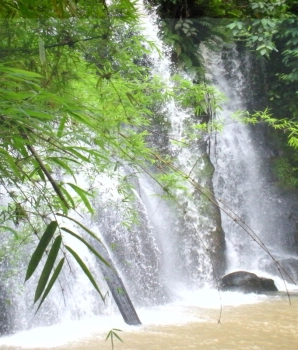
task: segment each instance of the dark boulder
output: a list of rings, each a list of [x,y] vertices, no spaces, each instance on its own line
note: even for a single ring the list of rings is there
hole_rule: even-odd
[[[245,271],[237,271],[228,274],[222,277],[220,285],[222,290],[227,291],[237,291],[245,293],[256,293],[258,294],[266,292],[278,291],[273,280],[268,278],[260,277],[255,274]]]

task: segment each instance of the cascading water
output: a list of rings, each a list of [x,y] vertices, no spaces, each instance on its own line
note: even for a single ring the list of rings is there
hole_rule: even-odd
[[[211,158],[215,171],[213,179],[215,194],[221,203],[225,203],[229,209],[230,216],[222,211],[222,223],[226,238],[227,248],[228,272],[236,270],[247,270],[262,273],[266,272],[275,275],[279,275],[277,269],[267,252],[262,248],[266,246],[276,259],[281,262],[290,257],[294,260],[294,255],[290,255],[289,241],[293,241],[293,234],[295,227],[289,218],[295,211],[296,199],[290,197],[279,191],[270,174],[269,161],[274,151],[265,144],[270,143],[265,139],[263,125],[253,128],[235,117],[236,112],[247,110],[250,103],[249,87],[251,76],[251,64],[248,53],[244,58],[237,49],[236,44],[229,48],[224,48],[219,52],[205,53],[206,61],[209,73],[208,78],[222,91],[227,95],[228,100],[224,107],[223,111],[218,114],[217,119],[223,126],[223,131],[214,132],[210,140],[211,144]],[[242,220],[252,237],[239,225]],[[289,273],[294,272],[292,277],[296,278],[295,272],[288,269],[289,265],[285,264],[285,268]],[[258,245],[255,241],[259,241],[262,246]]]

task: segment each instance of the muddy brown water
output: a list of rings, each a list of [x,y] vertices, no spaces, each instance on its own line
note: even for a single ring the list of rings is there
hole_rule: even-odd
[[[181,314],[181,318],[179,323],[179,315],[171,325],[171,320],[167,320],[166,324],[149,324],[138,327],[127,328],[120,333],[123,343],[115,338],[114,345],[114,350],[179,350],[188,349],[223,350],[298,350],[298,294],[291,295],[291,306],[288,301],[286,295],[276,298],[269,298],[257,303],[234,306],[224,306],[222,311],[221,322],[217,322],[220,311],[216,308],[205,308],[194,306],[184,306],[182,314],[180,309],[176,312]],[[99,330],[73,341],[69,341],[65,344],[52,347],[50,349],[77,350],[112,350],[111,342],[104,340],[107,333]],[[47,344],[36,347],[28,347],[27,343],[9,346],[0,342],[0,350],[41,349],[49,349]],[[182,318],[187,314],[191,314],[191,319],[185,322]],[[158,310],[155,316],[162,315]]]

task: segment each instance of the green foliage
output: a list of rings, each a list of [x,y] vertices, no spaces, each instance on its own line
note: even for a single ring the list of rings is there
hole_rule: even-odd
[[[121,332],[121,330],[119,329],[112,329],[108,334],[106,338],[106,342],[109,338],[110,339],[112,348],[112,350],[114,350],[114,342],[115,338],[122,342],[123,342],[123,341],[117,333],[117,332]]]
[[[26,274],[25,281],[29,279],[32,275],[36,269],[46,249],[50,242],[53,237],[58,225],[57,221],[52,221],[47,227],[39,242],[37,247],[32,256],[29,263]]]
[[[297,167],[293,167],[289,160],[283,157],[279,157],[279,158],[273,160],[273,170],[280,184],[285,187],[290,188],[297,187],[298,185],[298,169]]]
[[[65,258],[62,258],[53,272],[52,276],[45,290],[38,306],[36,312],[37,312],[43,303],[45,299],[51,290],[57,279],[62,269],[64,264]]]
[[[65,246],[65,247],[71,254],[74,258],[85,274],[94,287],[95,289],[101,297],[101,298],[104,302],[104,297],[99,288],[92,274],[84,262],[76,252],[70,247],[66,245]]]
[[[191,125],[200,123],[199,118],[208,117],[212,110],[218,108],[218,94],[208,86],[191,82],[186,79],[175,77],[175,86],[167,87],[158,77],[150,75],[146,62],[146,55],[157,48],[138,33],[137,14],[134,2],[123,0],[112,1],[108,6],[104,1],[80,1],[56,0],[51,2],[45,0],[35,3],[23,1],[8,1],[0,4],[0,30],[1,34],[0,55],[0,184],[7,197],[8,204],[3,209],[0,224],[3,230],[11,233],[16,240],[26,232],[36,246],[27,269],[25,281],[41,271],[36,288],[34,302],[39,302],[38,311],[64,268],[69,266],[63,262],[70,258],[76,262],[104,301],[104,297],[87,265],[73,249],[64,243],[64,235],[70,235],[82,243],[100,262],[112,268],[89,241],[95,240],[102,245],[97,235],[71,216],[74,211],[87,211],[92,216],[94,212],[92,201],[96,193],[92,182],[100,175],[119,180],[118,194],[123,198],[123,204],[132,198],[127,189],[129,180],[117,172],[124,164],[137,172],[144,168],[161,163],[169,164],[155,153],[148,145],[154,110],[174,97],[179,105],[192,111],[196,121],[188,121],[194,137],[199,137],[198,126],[192,129]],[[183,57],[186,66],[196,73],[200,71],[200,58],[196,53],[189,57],[193,42],[200,43],[212,29],[212,23],[205,19],[198,23],[189,19],[184,22],[178,21],[168,30],[177,55]],[[182,188],[180,182],[184,174],[174,171],[162,175],[160,180],[164,189],[172,187]],[[79,228],[83,234],[64,225],[63,219],[69,220]],[[81,184],[80,178],[91,179],[85,184]],[[198,42],[198,33],[203,33]]]
[[[174,75],[173,80],[176,84],[174,91],[176,100],[180,103],[183,108],[193,109],[193,112],[196,117],[204,116],[209,114],[206,119],[208,120],[212,111],[221,110],[221,104],[224,100],[224,96],[212,86],[209,86],[203,83],[201,84],[195,84],[189,80],[185,79],[178,75]]]
[[[153,5],[158,6],[158,12],[161,18],[177,18],[183,19],[187,18],[210,17],[218,18],[235,17],[241,16],[243,12],[243,7],[246,7],[238,4],[238,1],[230,0],[226,1],[222,0],[210,0],[212,1],[204,0],[187,1],[177,0],[170,1],[158,0],[147,0],[148,3]]]
[[[224,21],[220,20],[215,20],[209,17],[199,18],[193,18],[170,19],[166,18],[159,22],[160,25],[163,41],[171,47],[172,51],[172,61],[184,68],[188,72],[198,77],[202,77],[204,73],[203,64],[203,59],[200,53],[199,46],[202,43],[214,49],[216,49],[222,40],[227,40],[226,32]]]
[[[247,47],[251,49],[256,51],[259,56],[264,56],[268,57],[272,51],[277,51],[275,44],[273,40],[273,35],[278,33],[278,28],[279,20],[275,19],[267,18],[263,18],[259,19],[256,19],[244,21],[240,21],[232,22],[226,26],[231,30],[232,35],[240,40],[245,40]]]
[[[88,235],[102,244],[94,233],[68,215],[69,211],[85,207],[92,215],[93,211],[91,198],[96,193],[78,184],[78,177],[92,171],[113,177],[114,159],[119,159],[133,166],[152,158],[145,142],[146,130],[139,130],[148,126],[148,117],[151,113],[147,106],[154,96],[161,96],[160,86],[146,76],[148,69],[135,60],[148,52],[144,47],[144,37],[131,34],[137,31],[135,27],[136,12],[133,4],[128,1],[116,1],[108,7],[104,2],[91,1],[75,3],[59,0],[51,2],[45,1],[35,5],[30,2],[9,2],[0,8],[0,26],[2,35],[0,61],[1,100],[0,105],[0,183],[6,191],[9,201],[2,227],[17,237],[22,235],[15,230],[13,223],[20,226],[19,231],[31,226],[31,237],[34,232],[39,242],[30,260],[25,279],[29,279],[45,259],[37,285],[34,302],[39,301],[39,309],[56,281],[64,265],[65,257],[72,256],[99,294],[104,298],[88,267],[71,247],[64,245],[62,233],[71,235],[81,242],[103,263],[110,266],[86,239],[59,223],[59,215],[75,223]],[[42,235],[37,234],[47,226]]]
[[[288,143],[292,148],[298,149],[298,126],[296,121],[294,120],[274,118],[267,108],[263,111],[259,111],[252,114],[245,112],[244,113],[243,121],[249,123],[255,124],[258,122],[264,122],[270,126],[277,130],[281,130],[288,135]],[[240,114],[241,116],[241,111]]]
[[[285,119],[274,118],[267,108],[263,111],[259,111],[252,114],[246,112],[238,112],[237,118],[247,123],[254,124],[261,123],[259,122],[265,123],[274,129],[287,135],[287,145],[283,141],[279,147],[283,149],[283,155],[276,157],[272,161],[272,165],[274,173],[278,181],[282,186],[290,188],[298,186],[298,159],[295,151],[298,149],[298,126],[296,121]],[[291,149],[295,149],[293,153]]]
[[[277,51],[275,40],[275,35],[281,33],[283,20],[289,16],[287,1],[283,0],[277,0],[255,1],[250,0],[241,12],[237,19],[228,24],[227,27],[231,32],[232,37],[245,42],[247,47],[255,52],[260,57],[269,57],[272,52]]]
[[[34,301],[35,302],[39,299],[43,292],[45,288],[51,273],[58,254],[61,246],[62,238],[60,234],[59,236],[57,236],[52,245],[45,264],[40,276],[37,286],[35,294]]]

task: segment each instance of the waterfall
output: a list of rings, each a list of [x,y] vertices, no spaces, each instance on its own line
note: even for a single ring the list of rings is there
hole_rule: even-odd
[[[126,164],[119,166],[112,177],[97,176],[90,186],[98,192],[94,201],[95,215],[92,219],[82,212],[84,224],[94,230],[106,245],[108,259],[114,266],[136,308],[150,307],[171,302],[180,297],[179,290],[196,291],[200,289],[216,287],[216,280],[228,271],[241,270],[278,275],[274,264],[268,255],[233,219],[234,214],[246,223],[278,260],[283,260],[287,269],[297,262],[296,253],[289,248],[293,245],[296,221],[295,206],[298,200],[289,194],[282,196],[273,184],[269,171],[270,152],[261,129],[257,130],[231,117],[238,109],[246,110],[249,102],[246,93],[249,84],[247,76],[250,62],[247,55],[245,63],[236,46],[216,52],[209,52],[203,45],[201,49],[206,62],[208,82],[226,94],[228,100],[216,117],[218,122],[223,124],[223,131],[213,131],[210,136],[188,141],[187,147],[181,147],[181,142],[187,138],[187,125],[194,118],[190,111],[181,107],[173,98],[159,108],[160,124],[152,125],[153,129],[161,128],[162,135],[152,134],[150,142],[175,159],[174,166],[193,179],[198,186],[210,194],[209,198],[188,182],[173,193],[176,200],[167,201],[163,198],[164,190],[147,174],[159,171],[150,169],[146,172],[137,174]],[[76,248],[80,256],[87,261],[106,298],[106,304],[101,303],[91,284],[77,267],[70,265],[71,273],[62,275],[63,284],[55,286],[39,313],[35,317],[32,303],[36,280],[32,279],[23,287],[23,276],[10,279],[5,286],[0,285],[0,307],[8,292],[14,309],[11,314],[4,312],[12,325],[3,331],[17,331],[41,325],[50,325],[65,320],[76,320],[101,314],[110,315],[117,312],[116,304],[110,292],[107,274],[84,247],[79,244]],[[169,88],[174,85],[171,76],[171,63],[166,49],[158,38],[156,26],[146,17],[142,23],[144,30],[150,31],[150,36],[158,45],[162,52],[161,57],[156,54],[149,58],[152,68],[152,75],[162,75]],[[219,208],[224,202],[232,213],[232,218]],[[17,268],[25,269],[28,262],[28,256]],[[121,180],[124,176],[128,180],[125,187]],[[211,201],[213,190],[217,199]],[[183,73],[184,79],[192,79]]]
[[[249,99],[251,95],[250,86],[253,74],[249,53],[244,54],[238,50],[236,45],[224,48],[219,52],[205,52],[206,61],[208,72],[207,77],[216,86],[225,93],[228,99],[222,111],[217,116],[217,121],[223,125],[223,130],[213,132],[211,139],[211,159],[215,169],[213,181],[216,196],[220,203],[226,204],[231,217],[222,211],[222,224],[225,234],[227,249],[228,272],[242,269],[257,272],[255,273],[278,275],[278,270],[268,254],[264,249],[265,245],[273,255],[285,268],[293,278],[297,278],[296,272],[292,270],[286,262],[287,259],[297,259],[291,248],[296,227],[291,219],[298,201],[294,196],[279,190],[270,172],[270,161],[275,150],[271,148],[270,139],[266,138],[263,125],[253,127],[234,117],[237,111],[246,111],[251,103]],[[249,236],[241,226],[246,226],[252,237]],[[244,225],[238,225],[242,219]],[[260,241],[262,248],[256,241]]]

